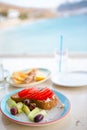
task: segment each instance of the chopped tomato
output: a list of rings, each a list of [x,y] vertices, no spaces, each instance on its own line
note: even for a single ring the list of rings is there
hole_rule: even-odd
[[[32,94],[33,99],[38,100],[46,100],[47,98],[51,98],[52,97],[54,93],[48,88],[43,88],[45,89],[40,90],[35,93],[33,94],[35,95]]]
[[[24,96],[28,93],[29,89],[27,88],[25,89],[21,90],[23,91],[18,92],[19,97],[23,97]]]
[[[52,97],[54,93],[49,89],[48,91],[47,89],[47,92],[41,94],[41,97],[40,95],[39,100],[46,100],[47,98],[51,98]]]
[[[25,98],[31,98],[31,95],[35,93],[38,89],[36,87],[32,87],[31,89],[30,87],[28,93],[23,97]]]
[[[41,90],[36,87],[31,87],[33,88],[28,88],[23,90],[19,92],[18,93],[19,97],[24,98],[26,98],[34,100],[46,100],[47,98],[51,98],[53,95],[54,94],[53,91],[52,91],[48,88],[47,87],[42,89]]]
[[[21,90],[23,91],[18,92],[19,97],[24,98],[30,93],[28,92],[33,92],[31,91],[37,88],[35,87],[31,87],[33,88],[28,88]]]
[[[33,92],[30,96],[30,98],[35,100],[37,96],[39,93],[39,91],[37,90]]]

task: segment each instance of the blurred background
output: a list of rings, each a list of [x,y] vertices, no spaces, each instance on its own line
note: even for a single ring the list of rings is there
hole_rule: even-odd
[[[76,54],[87,54],[87,0],[31,0],[0,0],[0,55],[1,57],[12,56],[19,56],[44,55],[53,55],[55,49],[59,50],[60,36],[61,34],[63,37],[63,47],[64,49],[68,49],[69,53]]]

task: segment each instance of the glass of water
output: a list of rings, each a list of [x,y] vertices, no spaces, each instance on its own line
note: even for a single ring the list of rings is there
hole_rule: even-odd
[[[0,60],[0,82],[4,81],[4,73],[3,64]]]
[[[67,72],[68,70],[68,50],[63,50],[61,55],[59,51],[58,53],[57,49],[54,53],[55,62],[56,64],[55,63],[56,67],[56,71],[59,72]]]

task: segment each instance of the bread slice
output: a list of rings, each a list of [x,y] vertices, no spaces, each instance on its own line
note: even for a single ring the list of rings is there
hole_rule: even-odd
[[[42,109],[49,110],[56,106],[59,102],[59,101],[56,95],[53,95],[52,98],[48,98],[47,100],[32,100],[31,98],[31,102],[36,103],[36,106]],[[18,94],[18,93],[15,94],[10,97],[17,102],[22,102],[27,98],[20,98]]]
[[[41,101],[43,100],[33,100],[34,104],[35,102],[37,106],[42,109],[49,110],[56,106],[58,103],[58,98],[55,96],[52,97],[52,98],[45,100]]]

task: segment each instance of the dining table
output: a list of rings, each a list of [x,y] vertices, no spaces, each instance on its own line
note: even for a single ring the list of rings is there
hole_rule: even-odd
[[[57,64],[53,56],[42,56],[44,57],[38,56],[34,56],[36,57],[30,56],[32,57],[0,57],[1,60],[2,58],[3,64],[3,68],[8,72],[3,82],[0,82],[0,103],[1,103],[4,97],[10,93],[20,88],[12,85],[7,82],[6,77],[9,75],[13,72],[26,69],[29,68],[44,68],[50,70],[51,74],[49,78],[45,81],[41,83],[36,85],[37,86],[41,87],[45,87],[45,86],[57,91],[58,92],[64,95],[69,100],[70,104],[70,111],[62,118],[53,122],[54,123],[45,124],[38,126],[33,126],[21,124],[17,123],[3,115],[3,114],[0,110],[0,130],[40,130],[87,130],[87,84],[83,85],[79,86],[81,85],[71,86],[73,85],[66,86],[55,83],[52,81],[52,77],[58,72]],[[69,57],[68,60],[67,69],[65,69],[64,73],[77,72],[84,72],[86,77],[87,77],[87,57],[83,57],[77,56],[79,57]],[[61,71],[60,73],[62,73]]]

